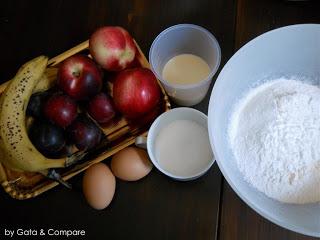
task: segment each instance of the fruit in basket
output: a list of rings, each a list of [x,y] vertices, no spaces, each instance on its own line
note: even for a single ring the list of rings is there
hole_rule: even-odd
[[[136,47],[132,38],[126,30],[121,27],[113,26],[109,26],[100,28],[93,33],[90,38],[89,42],[89,46],[90,52],[96,62],[100,65],[105,69],[111,71],[119,71],[124,69],[131,65],[135,58],[136,52]]]
[[[50,95],[49,92],[45,91],[46,92],[38,92],[33,94],[30,99],[27,107],[27,111],[26,114],[33,117],[37,118],[41,118],[43,115],[43,111],[44,105]]]
[[[40,56],[28,62],[21,67],[14,78],[11,81],[9,85],[2,94],[0,98],[0,161],[8,167],[15,170],[35,172],[50,168],[63,167],[65,166],[68,159],[49,159],[45,157],[34,147],[29,138],[26,130],[25,117],[26,107],[33,90],[46,69],[48,58],[43,56]]]
[[[51,157],[52,157],[56,156],[58,152],[62,150],[65,146],[66,145],[66,141],[63,129],[59,127],[58,126],[48,122],[38,121],[34,121],[29,130],[29,135],[30,139],[33,144],[40,152],[46,156]]]
[[[137,126],[142,126],[147,125],[153,122],[160,114],[163,110],[163,106],[162,104],[158,104],[157,106],[147,113],[140,117],[135,119],[132,119],[129,124],[131,124],[132,126],[139,125]]]
[[[77,105],[74,100],[69,97],[69,96],[62,94],[55,94],[50,97],[47,101],[44,106],[44,113],[47,118],[52,122],[57,125],[64,128],[70,125],[74,120],[77,116]]]
[[[101,90],[102,86],[102,73],[93,60],[83,55],[78,54],[70,57],[63,61],[59,68],[58,73],[57,85],[67,94],[73,98],[77,100],[85,100],[97,94]]]
[[[39,80],[37,80],[37,83],[33,90],[33,93],[42,92],[47,90],[52,87],[56,84],[57,68],[53,67],[48,67],[48,69],[47,67],[42,75],[41,75]],[[1,85],[5,88],[10,84],[11,80],[10,80],[6,82]]]
[[[44,72],[37,84],[33,90],[33,93],[42,92],[43,92],[51,88],[56,84],[56,80],[58,69],[55,67],[48,67]]]
[[[69,136],[71,140],[79,150],[87,150],[91,149],[100,143],[102,136],[102,132],[98,126],[90,119],[86,116],[80,115],[71,125],[67,130]]]
[[[152,72],[152,71],[146,68],[136,68],[134,69],[128,69],[121,72],[117,76],[113,86],[113,97],[116,108],[119,111],[128,118],[133,119],[141,116],[149,112],[156,107],[160,100],[161,91],[156,78]]]
[[[88,105],[88,112],[91,117],[96,121],[99,123],[103,124],[108,122],[115,117],[116,113],[112,99],[106,94],[104,93],[100,93],[97,95],[92,99],[90,101]]]

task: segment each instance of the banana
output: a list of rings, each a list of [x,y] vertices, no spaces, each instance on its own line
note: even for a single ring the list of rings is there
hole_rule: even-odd
[[[33,145],[29,139],[26,128],[26,114],[25,114],[29,99],[34,89],[37,85],[46,69],[48,59],[44,56],[40,56],[24,64],[18,71],[16,75],[11,81],[0,97],[0,150],[1,162],[8,167],[20,171],[39,172],[51,168],[59,168],[66,167],[71,160],[67,158],[57,159],[50,159],[43,156]]]
[[[40,78],[40,79],[35,87],[33,91],[33,93],[44,91],[45,91],[52,87],[55,83],[58,70],[58,69],[54,67],[50,67],[46,69],[44,73]],[[0,92],[3,92],[11,82],[13,80],[10,80],[6,82],[1,84],[0,87]]]
[[[49,89],[55,85],[56,81],[57,74],[58,70],[57,68],[49,67],[50,68],[46,68],[43,75],[40,78],[40,79],[37,84],[33,90],[33,93],[45,91]]]

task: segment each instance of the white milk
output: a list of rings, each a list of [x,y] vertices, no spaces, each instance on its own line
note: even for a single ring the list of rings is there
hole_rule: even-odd
[[[210,68],[208,64],[201,58],[195,55],[191,54],[182,54],[174,57],[169,60],[165,65],[163,69],[162,74],[163,79],[173,84],[194,84],[206,79],[210,73]]]
[[[161,130],[155,141],[155,152],[156,158],[160,166],[165,170],[173,174],[181,176],[190,176],[198,173],[209,164],[213,157],[209,141],[208,132],[204,127],[193,121],[187,120],[176,120],[165,127]]]

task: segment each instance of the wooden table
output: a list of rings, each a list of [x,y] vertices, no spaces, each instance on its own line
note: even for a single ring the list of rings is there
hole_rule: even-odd
[[[0,240],[4,239],[4,229],[31,228],[82,229],[86,231],[86,239],[181,239],[185,240],[206,239],[257,239],[290,240],[315,239],[292,232],[275,225],[254,212],[233,192],[215,164],[207,174],[196,181],[188,182],[177,182],[169,179],[155,170],[145,179],[132,183],[117,181],[116,195],[110,207],[102,211],[95,211],[87,205],[81,193],[81,174],[71,180],[75,188],[71,191],[60,186],[32,200],[22,201],[13,200],[1,190],[0,195]],[[253,38],[269,30],[285,25],[308,22],[320,23],[320,1],[292,2],[280,0],[187,0],[117,0],[65,1],[61,0],[49,1],[23,1],[3,0],[0,6],[0,44],[2,48],[0,78],[2,82],[12,77],[20,65],[35,56],[45,54],[52,57],[87,39],[96,28],[103,25],[120,25],[128,29],[140,45],[146,56],[153,39],[164,29],[177,23],[193,23],[205,27],[216,36],[221,46],[223,58],[220,69],[237,49]],[[208,106],[209,93],[207,97],[201,104],[194,107],[206,113]]]

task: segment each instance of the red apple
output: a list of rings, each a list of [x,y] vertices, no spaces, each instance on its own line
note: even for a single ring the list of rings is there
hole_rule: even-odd
[[[160,104],[157,105],[157,106],[147,113],[143,115],[138,118],[134,119],[130,119],[132,120],[128,123],[134,127],[144,126],[151,123],[159,116],[163,109],[163,106]]]
[[[77,100],[82,100],[87,99],[97,94],[101,90],[102,86],[102,75],[96,64],[89,58],[85,56],[81,55],[75,55],[66,59],[59,67],[57,83],[60,88],[67,94],[73,98]]]
[[[73,99],[66,95],[61,94],[58,94],[51,96],[47,101],[44,106],[44,113],[47,118],[52,122],[61,127],[66,127],[72,123],[73,121],[77,116],[77,106]]]
[[[89,42],[89,46],[90,52],[96,62],[100,65],[105,69],[111,71],[119,71],[124,69],[131,65],[135,58],[136,51],[136,47],[132,38],[126,30],[121,27],[111,26],[103,27],[95,31],[91,36]]]
[[[88,107],[88,112],[91,117],[99,123],[103,124],[108,122],[112,119],[113,119],[116,113],[114,107],[113,101],[112,100],[107,94],[103,93],[99,93],[99,94],[94,97],[94,98],[90,100]]]
[[[113,88],[113,97],[116,108],[121,113],[128,118],[133,119],[140,117],[149,112],[156,107],[160,100],[161,91],[156,78],[152,72],[152,71],[146,68],[137,68],[133,69],[128,69],[123,71],[119,73],[114,83]]]

